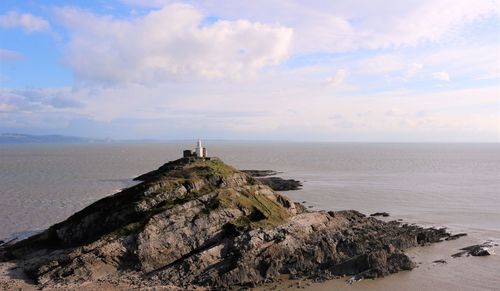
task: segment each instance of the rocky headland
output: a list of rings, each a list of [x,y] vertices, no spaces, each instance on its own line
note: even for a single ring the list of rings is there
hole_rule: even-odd
[[[182,158],[168,163],[137,178],[141,183],[100,200],[38,234],[22,241],[4,244],[0,248],[0,261],[9,261],[33,280],[37,288],[67,288],[71,286],[89,286],[93,285],[143,287],[166,286],[170,288],[219,290],[247,288],[277,280],[283,274],[292,278],[306,278],[318,281],[348,275],[353,280],[364,278],[375,278],[414,268],[416,264],[403,252],[408,248],[439,242],[452,236],[444,229],[424,228],[395,221],[385,222],[353,210],[339,211],[308,211],[301,205],[276,192],[257,178],[225,164],[219,159]]]

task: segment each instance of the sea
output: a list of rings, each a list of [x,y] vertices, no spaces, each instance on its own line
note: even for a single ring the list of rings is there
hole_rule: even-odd
[[[500,258],[497,254],[487,257],[470,257],[452,258],[451,254],[458,252],[459,248],[488,241],[500,243],[500,144],[382,143],[314,143],[292,142],[212,142],[205,143],[209,155],[220,157],[223,161],[240,169],[277,170],[281,177],[297,179],[303,182],[302,190],[282,192],[294,201],[304,203],[309,209],[324,210],[354,209],[366,214],[383,211],[391,213],[387,220],[397,219],[425,226],[445,227],[454,233],[466,232],[468,236],[456,240],[408,250],[409,254],[419,266],[411,272],[403,272],[380,279],[362,281],[349,285],[344,278],[321,283],[312,283],[307,289],[314,290],[500,290]],[[48,144],[0,144],[0,239],[7,240],[29,236],[65,219],[72,214],[97,200],[134,184],[133,178],[181,156],[182,150],[195,147],[189,143],[170,143]],[[295,283],[285,282],[280,288],[287,289]],[[433,263],[442,259],[447,263]]]

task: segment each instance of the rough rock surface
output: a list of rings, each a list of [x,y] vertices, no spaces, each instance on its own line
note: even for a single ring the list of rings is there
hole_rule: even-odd
[[[451,240],[455,240],[461,237],[466,236],[467,236],[467,233],[459,233],[457,234],[451,235],[450,237],[446,238],[447,241]]]
[[[273,170],[240,170],[243,172],[253,177],[264,177],[273,176],[281,173]]]
[[[241,171],[255,178],[265,185],[269,186],[272,190],[277,191],[284,191],[299,190],[302,186],[301,182],[294,179],[284,179],[280,177],[268,177],[273,176],[280,173],[272,170],[243,170]]]
[[[253,286],[275,280],[279,275],[286,274],[293,278],[327,279],[349,274],[355,279],[380,277],[403,270],[410,270],[416,266],[404,252],[406,248],[442,241],[450,236],[444,229],[424,228],[395,221],[384,222],[353,210],[336,212],[308,211],[298,203],[294,203],[254,178],[227,165],[215,157],[209,160],[183,158],[163,165],[159,169],[137,177],[142,183],[100,200],[43,232],[20,242],[0,247],[0,260],[12,261],[41,287],[63,287],[99,282],[118,286],[151,287],[165,285],[181,288],[207,287],[211,289],[229,289]]]
[[[457,258],[457,257],[468,256],[488,256],[494,253],[493,248],[498,245],[490,241],[488,241],[481,244],[468,246],[460,249],[460,252],[453,254],[452,257]]]
[[[375,212],[377,213],[370,214],[370,216],[375,217],[379,216],[382,217],[389,217],[390,215],[389,213],[385,212]]]
[[[303,184],[299,181],[292,179],[285,179],[278,177],[264,177],[260,178],[257,178],[260,182],[268,186],[275,191],[286,191],[297,190],[301,189],[302,185]]]

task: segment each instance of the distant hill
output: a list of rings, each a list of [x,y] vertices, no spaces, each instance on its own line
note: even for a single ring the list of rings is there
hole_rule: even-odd
[[[96,139],[81,137],[70,136],[58,135],[32,135],[26,134],[8,133],[0,134],[0,144],[25,143],[97,143],[108,142],[108,140],[100,139]]]

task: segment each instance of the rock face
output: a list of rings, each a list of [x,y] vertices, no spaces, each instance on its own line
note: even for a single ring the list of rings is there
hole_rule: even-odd
[[[292,179],[284,179],[280,177],[268,177],[273,176],[280,173],[272,170],[243,170],[243,172],[255,178],[265,185],[269,186],[272,190],[277,191],[284,191],[299,190],[302,186],[302,182]]]
[[[257,178],[260,182],[268,186],[275,191],[286,191],[297,190],[301,189],[302,185],[302,183],[296,180],[292,179],[285,179],[278,177],[264,177],[260,178]]]
[[[167,285],[188,288],[199,286],[214,289],[230,289],[256,285],[271,281],[284,273],[294,278],[328,279],[343,275],[351,275],[355,279],[380,277],[403,270],[410,270],[416,266],[403,252],[406,248],[438,242],[451,236],[444,229],[424,228],[395,221],[384,222],[353,210],[333,212],[318,211],[310,212],[298,203],[294,203],[251,176],[226,165],[218,159],[183,158],[163,165],[159,169],[137,177],[142,183],[100,200],[43,232],[20,242],[0,247],[0,260],[12,260],[42,287],[62,287],[77,283],[96,282],[125,283],[137,287]]]

